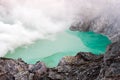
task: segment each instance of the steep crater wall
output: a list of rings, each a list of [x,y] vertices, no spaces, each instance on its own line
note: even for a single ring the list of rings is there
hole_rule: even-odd
[[[79,21],[76,23],[72,25],[71,24],[70,30],[75,31],[92,31],[106,35],[112,42],[115,42],[120,40],[120,21],[119,23],[120,19],[117,15],[115,16],[111,16],[113,15],[109,16],[105,15],[103,16],[95,17],[95,18],[90,20],[88,19],[83,20],[82,22],[80,21]]]

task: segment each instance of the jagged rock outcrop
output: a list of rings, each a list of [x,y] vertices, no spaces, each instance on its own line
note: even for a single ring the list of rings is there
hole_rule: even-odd
[[[81,52],[79,53],[74,57],[65,57],[61,60],[59,65],[55,68],[51,69],[49,69],[48,76],[50,79],[57,80],[95,80],[99,74],[101,69],[101,65],[103,57],[102,55],[100,56],[96,56],[90,53],[85,53]]]
[[[105,53],[103,60],[104,58],[104,65],[103,63],[102,68],[99,75],[98,80],[120,80],[120,42],[118,42],[111,44],[108,48],[106,54]]]
[[[60,61],[59,65],[55,68],[49,69],[47,77],[48,77],[48,80],[120,80],[120,42],[115,42],[117,43],[112,43],[107,49],[106,54],[98,56],[94,55],[90,53],[82,52],[78,53],[77,55],[72,57],[73,56],[69,57],[65,57]]]
[[[46,68],[45,64],[41,62],[37,62],[36,64],[32,65],[26,63],[20,59],[16,60],[4,58],[0,58],[0,80],[120,80],[120,41],[118,42],[112,43],[112,44],[108,46],[106,53],[104,55],[100,55],[98,56],[88,52],[80,52],[75,56],[69,56],[63,57],[57,67],[53,68]]]
[[[44,64],[45,63],[39,62],[38,62],[34,65],[30,65],[26,63],[20,59],[16,60],[4,58],[0,58],[0,80],[37,80],[42,78],[42,74],[43,76],[45,72],[46,74],[47,69]]]
[[[119,41],[120,39],[120,17],[114,14],[115,15],[111,14],[108,14],[110,15],[106,15],[98,16],[90,20],[86,20],[86,19],[81,22],[78,22],[74,24],[70,27],[70,29],[76,31],[76,30],[79,31],[92,31],[103,34],[109,37],[109,39],[113,42]]]

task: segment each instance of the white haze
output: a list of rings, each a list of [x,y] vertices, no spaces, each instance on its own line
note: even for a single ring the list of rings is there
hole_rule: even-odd
[[[37,40],[42,39],[50,39],[54,37],[57,34],[63,31],[64,31],[73,23],[81,20],[81,21],[93,19],[95,17],[101,14],[107,10],[111,11],[109,9],[110,6],[114,6],[119,5],[119,3],[120,1],[114,0],[0,0],[0,56],[4,56],[8,51],[12,51],[16,48],[21,46],[31,44]]]

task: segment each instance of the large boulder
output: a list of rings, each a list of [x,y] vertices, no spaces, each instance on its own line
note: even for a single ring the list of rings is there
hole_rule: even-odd
[[[45,63],[39,62],[35,63],[37,64],[31,65],[30,65],[26,63],[20,59],[17,60],[5,58],[0,58],[0,80],[40,80],[38,79],[42,78],[42,76],[46,73],[47,69],[45,65],[43,64]]]

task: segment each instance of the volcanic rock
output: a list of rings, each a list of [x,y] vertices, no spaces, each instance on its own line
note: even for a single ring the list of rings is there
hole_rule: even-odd
[[[31,65],[34,67],[33,68],[29,68],[30,65],[26,63],[20,59],[17,60],[5,58],[0,58],[0,80],[39,80],[39,77],[43,77],[42,76],[46,71],[47,70],[45,65],[43,65],[45,64],[41,62],[37,62],[35,65]],[[33,78],[36,77],[35,79]]]
[[[0,80],[120,80],[120,40],[119,42],[111,43],[113,44],[109,45],[107,49],[105,54],[101,55],[95,55],[91,53],[87,52],[80,52],[75,56],[67,56],[62,58],[57,67],[51,68],[46,68],[45,64],[42,62],[40,62],[40,61],[35,64],[28,64],[23,61],[20,59],[17,60],[5,58],[0,58]]]
[[[120,22],[120,17],[114,16],[111,14],[110,13],[108,17],[108,15],[104,15],[98,16],[90,20],[86,20],[86,19],[81,22],[82,21],[78,21],[77,23],[71,25],[70,30],[75,31],[93,31],[94,32],[103,34],[109,37],[109,38],[112,42],[116,42],[120,40],[120,24],[119,20]]]

